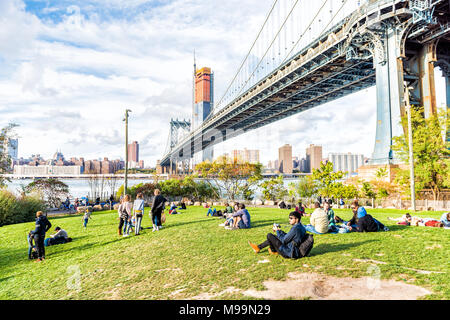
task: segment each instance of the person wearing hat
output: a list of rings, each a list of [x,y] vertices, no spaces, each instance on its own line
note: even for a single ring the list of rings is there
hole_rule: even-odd
[[[31,234],[34,238],[38,255],[38,260],[37,258],[36,262],[39,262],[45,259],[45,249],[44,244],[45,236],[46,232],[50,229],[52,225],[42,211],[38,211],[36,214],[36,219],[35,230],[31,231]]]
[[[298,246],[305,237],[306,231],[300,220],[301,220],[300,212],[294,211],[289,213],[289,223],[292,227],[291,229],[287,234],[281,230],[279,225],[274,224],[273,231],[277,233],[275,235],[271,233],[267,234],[267,240],[258,245],[248,241],[249,244],[255,253],[259,253],[264,247],[269,247],[269,253],[275,255],[279,254],[285,258],[289,258],[296,259],[302,257]]]

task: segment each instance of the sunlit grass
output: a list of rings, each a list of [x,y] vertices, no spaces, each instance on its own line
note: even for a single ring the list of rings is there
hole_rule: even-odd
[[[26,235],[34,227],[34,223],[25,223],[0,227],[0,298],[5,299],[188,299],[207,293],[217,299],[246,299],[241,293],[227,292],[217,296],[228,288],[249,289],[264,289],[263,281],[268,279],[283,280],[289,272],[318,272],[339,277],[358,277],[367,276],[367,263],[354,261],[354,259],[371,259],[387,263],[379,265],[382,279],[392,279],[422,286],[434,292],[425,298],[439,299],[450,299],[449,272],[450,253],[448,247],[450,236],[449,230],[424,227],[407,227],[397,225],[386,217],[399,217],[407,211],[401,210],[367,210],[374,216],[390,228],[390,232],[370,233],[331,234],[315,236],[315,245],[309,257],[297,260],[289,260],[269,255],[266,249],[257,255],[248,246],[247,241],[262,242],[274,222],[281,223],[284,230],[288,231],[288,210],[264,208],[250,208],[253,229],[228,231],[218,225],[223,219],[206,217],[206,209],[198,207],[190,207],[180,215],[168,215],[164,228],[158,233],[146,228],[140,236],[120,237],[117,233],[117,212],[94,213],[85,231],[82,227],[81,215],[50,218],[53,228],[59,226],[68,231],[74,242],[46,248],[46,261],[39,263],[28,261]],[[351,210],[335,210],[336,214],[345,219],[351,218]],[[441,213],[416,213],[424,217],[440,218]],[[151,223],[146,210],[142,227],[150,227]],[[411,269],[444,272],[442,273],[421,274]],[[257,263],[266,258],[269,263]],[[309,222],[309,218],[303,218],[305,224]],[[81,279],[77,283],[78,271]]]

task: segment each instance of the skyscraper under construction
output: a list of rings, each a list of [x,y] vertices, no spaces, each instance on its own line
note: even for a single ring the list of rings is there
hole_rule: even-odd
[[[192,131],[196,130],[210,114],[213,108],[214,94],[214,75],[209,67],[204,67],[198,70],[196,67],[195,58],[194,61],[193,96],[193,105],[191,127]],[[213,161],[213,147],[211,146],[202,151],[198,150],[195,150],[194,159],[195,164],[206,160]]]

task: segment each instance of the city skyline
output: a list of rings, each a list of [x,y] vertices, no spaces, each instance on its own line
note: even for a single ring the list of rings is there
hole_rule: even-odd
[[[89,158],[124,158],[124,134],[123,113],[126,108],[132,109],[129,120],[129,140],[140,141],[140,157],[149,166],[154,167],[157,159],[162,157],[169,132],[170,118],[192,119],[192,69],[194,49],[198,66],[207,66],[214,70],[214,91],[218,100],[236,71],[273,1],[193,1],[186,5],[183,1],[169,1],[156,4],[150,1],[116,2],[103,5],[89,1],[58,1],[55,5],[43,0],[14,0],[0,2],[0,20],[4,31],[0,36],[0,126],[6,126],[10,121],[19,124],[15,131],[19,138],[18,156],[23,157],[39,153],[48,159],[57,148],[69,156]],[[309,144],[320,144],[328,152],[349,152],[371,156],[375,137],[376,111],[374,87],[312,109],[247,133],[215,146],[215,153],[220,154],[246,148],[260,150],[262,164],[277,158],[277,147],[289,143],[295,150],[305,150]],[[436,75],[438,107],[443,105],[445,92],[443,79],[439,70]],[[242,10],[232,10],[237,4]]]

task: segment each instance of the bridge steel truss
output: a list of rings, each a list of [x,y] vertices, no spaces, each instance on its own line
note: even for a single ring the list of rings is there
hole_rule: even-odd
[[[405,113],[405,88],[412,87],[408,97],[412,104],[425,106],[425,116],[436,112],[436,103],[434,83],[434,65],[441,67],[446,78],[447,98],[447,106],[449,106],[449,78],[450,54],[449,1],[435,0],[416,0],[412,1],[398,0],[373,0],[335,26],[259,82],[204,122],[201,126],[170,149],[161,160],[161,165],[172,171],[174,161],[190,159],[194,153],[246,132],[342,97],[357,91],[376,85],[377,95],[377,125],[375,146],[373,156],[373,163],[388,163],[395,160],[391,149],[392,137],[401,134],[404,129],[400,124],[400,117]]]

